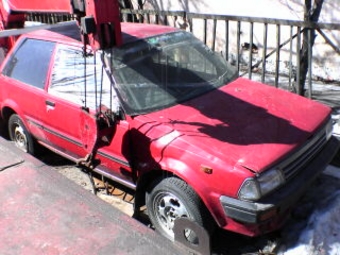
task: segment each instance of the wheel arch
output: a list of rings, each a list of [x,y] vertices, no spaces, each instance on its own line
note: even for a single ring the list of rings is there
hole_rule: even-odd
[[[11,100],[5,100],[2,105],[1,113],[4,120],[8,121],[8,120],[12,114],[16,114],[20,116],[25,125],[27,124],[25,120],[21,117],[24,116],[22,110],[21,112],[19,105],[18,107],[17,103]]]
[[[14,111],[11,107],[6,106],[4,107],[3,107],[2,111],[2,115],[3,121],[4,119],[7,123],[9,119],[12,114],[17,114],[15,110]]]
[[[192,183],[189,182],[182,176],[173,172],[173,171],[162,169],[156,169],[158,170],[153,170],[146,173],[142,175],[137,183],[136,191],[135,195],[134,212],[137,218],[141,208],[146,205],[146,193],[160,181],[165,178],[174,177],[179,179],[187,183],[199,197],[202,203],[211,217],[218,225],[224,224],[218,220],[220,217],[216,218],[213,214],[209,207],[206,203],[202,198],[201,194],[193,187]]]
[[[14,101],[10,100],[6,101],[5,100],[2,106],[1,113],[3,120],[7,123],[11,115],[16,114],[19,116],[27,130],[30,132],[31,131],[27,121],[24,117],[25,116],[23,111],[20,108]]]
[[[173,172],[161,169],[156,169],[158,170],[153,170],[146,173],[142,175],[138,181],[136,190],[135,201],[135,212],[139,210],[140,208],[146,204],[145,197],[145,195],[148,190],[155,182],[163,177],[165,178],[170,177],[174,177],[181,178],[176,175]]]
[[[159,163],[159,168],[148,171],[142,174],[137,182],[135,201],[135,210],[145,205],[145,195],[148,189],[151,185],[155,185],[156,180],[163,178],[172,177],[176,177],[186,182],[197,192],[187,180],[186,181],[185,175],[193,171],[188,165],[187,165],[177,159],[168,157],[164,158],[160,157],[157,157],[153,159]]]
[[[138,218],[138,213],[140,212],[140,208],[146,205],[145,197],[148,190],[148,188],[152,187],[157,184],[156,180],[161,180],[161,178],[175,177],[180,179],[188,184],[199,197],[201,201],[204,205],[210,215],[217,225],[222,226],[226,225],[225,216],[222,207],[218,209],[216,207],[216,203],[219,203],[219,197],[215,196],[217,194],[214,194],[214,203],[211,199],[205,198],[204,200],[204,194],[206,194],[207,189],[209,189],[205,182],[205,179],[201,177],[203,173],[196,170],[185,164],[176,159],[169,158],[158,161],[161,168],[152,170],[142,174],[137,182],[135,197],[135,214]],[[173,166],[179,166],[179,169],[175,170]],[[199,186],[199,190],[195,189]]]

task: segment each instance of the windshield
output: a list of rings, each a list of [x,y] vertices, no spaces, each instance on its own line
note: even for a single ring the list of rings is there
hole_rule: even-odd
[[[112,49],[112,70],[115,80],[118,92],[122,102],[123,107],[128,115],[135,115],[147,113],[181,103],[224,85],[236,77],[236,71],[225,61],[221,55],[215,53],[206,46],[199,40],[189,33],[181,31],[179,32],[160,35],[131,43],[119,48]]]

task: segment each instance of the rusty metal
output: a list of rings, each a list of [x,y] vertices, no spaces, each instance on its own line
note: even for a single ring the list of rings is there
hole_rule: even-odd
[[[206,230],[195,222],[192,221],[187,218],[177,218],[174,223],[174,227],[175,241],[180,243],[184,245],[192,250],[191,254],[197,254],[198,251],[198,253],[203,255],[207,255],[211,254],[210,236],[209,235]],[[197,242],[193,243],[189,241],[185,235],[187,231],[193,231],[197,236]]]
[[[118,187],[118,185],[113,183],[108,179],[107,179],[103,176],[98,176],[94,174],[96,173],[92,173],[91,176],[93,182],[93,186],[96,191],[96,193],[101,192],[99,191],[104,190],[106,194],[111,196],[116,197],[127,203],[132,204],[134,203],[135,196],[134,191],[131,190],[124,187]]]

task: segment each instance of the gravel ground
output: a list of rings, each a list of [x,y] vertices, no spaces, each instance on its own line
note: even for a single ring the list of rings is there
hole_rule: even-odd
[[[94,178],[93,179],[95,187],[95,191],[92,183],[91,182],[91,177],[86,173],[79,168],[75,166],[75,164],[47,150],[43,149],[43,153],[40,153],[37,157],[48,165],[52,167],[60,173],[80,186],[92,193],[94,193],[100,198],[130,216],[134,215],[133,214],[133,195],[122,190],[117,187],[110,186],[110,188],[106,189],[104,183],[100,179]]]

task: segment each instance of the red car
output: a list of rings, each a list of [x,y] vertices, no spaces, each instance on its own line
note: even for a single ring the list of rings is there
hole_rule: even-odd
[[[0,102],[2,119],[7,121],[10,138],[23,150],[33,154],[35,141],[76,162],[88,155],[87,146],[84,142],[84,136],[97,136],[87,131],[88,127],[82,118],[82,110],[89,109],[90,113],[103,106],[108,109],[114,123],[111,141],[97,151],[95,158],[99,163],[93,170],[115,181],[136,190],[135,211],[146,204],[150,219],[156,230],[170,239],[174,238],[173,230],[175,219],[186,216],[211,232],[215,226],[246,235],[253,236],[276,230],[282,225],[299,198],[329,162],[337,151],[338,143],[332,136],[331,109],[326,106],[283,90],[238,77],[236,71],[220,55],[213,52],[190,33],[169,27],[143,24],[126,24],[122,23],[123,45],[106,51],[105,54],[88,52],[84,55],[83,45],[70,28],[56,32],[40,31],[21,36],[2,64],[0,78]],[[188,239],[195,243],[196,235],[192,229],[184,232]]]

